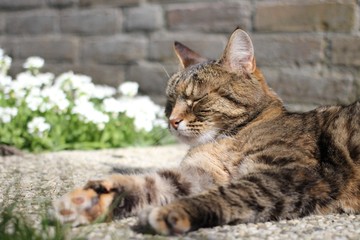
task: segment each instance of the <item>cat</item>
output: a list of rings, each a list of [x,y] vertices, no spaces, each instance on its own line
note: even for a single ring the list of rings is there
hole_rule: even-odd
[[[347,213],[360,214],[360,101],[348,106],[331,106],[321,107],[306,113],[290,113],[285,109],[281,100],[268,86],[260,70],[256,66],[253,44],[248,34],[240,29],[236,29],[231,35],[221,58],[217,60],[208,60],[179,42],[175,42],[174,48],[182,68],[169,79],[166,92],[167,100],[165,112],[169,122],[169,129],[177,138],[192,146],[177,169],[161,169],[156,172],[136,175],[115,175],[103,180],[88,182],[84,188],[75,190],[63,196],[54,203],[55,211],[59,220],[77,225],[91,223],[101,216],[109,218],[139,215],[139,225],[156,233],[165,235],[180,234],[200,228],[229,224],[271,221],[303,217],[312,214]]]

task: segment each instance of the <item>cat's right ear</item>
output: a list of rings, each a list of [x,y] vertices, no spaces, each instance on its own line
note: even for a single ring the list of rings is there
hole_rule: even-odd
[[[192,50],[181,43],[176,41],[174,44],[174,49],[177,56],[183,68],[187,68],[189,66],[203,62],[208,60]]]
[[[221,61],[223,65],[227,69],[232,72],[237,72],[243,69],[250,73],[254,72],[256,68],[256,63],[254,55],[254,50],[252,42],[248,34],[244,31],[238,28],[232,33],[222,56]]]

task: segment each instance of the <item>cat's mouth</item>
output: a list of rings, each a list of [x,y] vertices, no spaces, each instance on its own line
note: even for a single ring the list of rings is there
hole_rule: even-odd
[[[180,127],[176,129],[170,125],[170,132],[182,142],[191,146],[194,146],[202,144],[216,140],[217,132],[218,131],[212,130],[200,132],[194,132],[188,129],[186,126]]]

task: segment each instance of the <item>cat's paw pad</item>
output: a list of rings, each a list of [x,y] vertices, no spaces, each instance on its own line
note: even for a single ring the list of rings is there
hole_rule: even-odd
[[[180,207],[178,208],[171,207],[171,205],[167,205],[169,206],[161,207],[149,208],[140,213],[139,218],[139,225],[145,229],[151,229],[149,230],[158,234],[167,235],[182,234],[188,232],[191,228],[191,223],[189,215]]]
[[[55,216],[60,222],[65,223],[70,223],[74,226],[84,225],[93,222],[101,217],[104,217],[108,215],[108,210],[111,204],[113,199],[113,195],[112,193],[100,195],[92,189],[77,189],[63,196],[57,200],[53,202]]]
[[[107,180],[94,180],[88,181],[84,188],[85,190],[89,189],[93,189],[97,194],[101,194],[108,193],[112,190],[114,186],[114,182],[109,179]]]

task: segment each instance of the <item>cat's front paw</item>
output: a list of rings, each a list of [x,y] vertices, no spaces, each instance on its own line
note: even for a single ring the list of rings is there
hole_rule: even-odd
[[[92,189],[78,189],[64,195],[53,203],[54,209],[55,218],[63,223],[70,223],[74,226],[77,226],[91,223],[103,217],[106,218],[110,217],[109,209],[114,197],[114,193],[100,194],[100,195]]]
[[[190,217],[183,207],[174,204],[170,204],[163,207],[158,207],[150,208],[146,209],[140,213],[138,227],[143,231],[147,231],[153,233],[165,235],[171,235],[182,234],[188,232],[191,228],[191,224]]]

